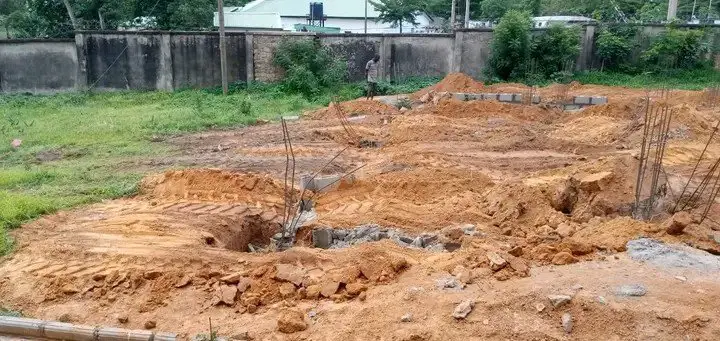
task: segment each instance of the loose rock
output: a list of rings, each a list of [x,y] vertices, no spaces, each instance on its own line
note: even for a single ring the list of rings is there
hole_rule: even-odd
[[[279,290],[280,294],[283,298],[287,298],[293,296],[295,293],[295,287],[292,283],[286,282],[281,285],[280,284]]]
[[[537,303],[536,302],[535,307],[538,313],[543,312],[546,308],[547,307],[543,304],[541,303]]]
[[[559,252],[553,257],[552,262],[553,264],[558,265],[565,265],[577,262],[578,260],[569,253],[567,252]]]
[[[573,324],[572,317],[570,313],[564,313],[562,316],[562,325],[564,330],[568,334],[572,332]]]
[[[123,324],[128,323],[129,319],[127,315],[118,315],[116,318],[119,323]]]
[[[220,302],[230,306],[234,305],[236,296],[237,296],[237,287],[228,285],[223,285],[218,288],[218,293],[220,298]]]
[[[242,293],[243,293],[249,289],[251,285],[251,279],[247,277],[243,277],[239,279],[237,286],[239,292]]]
[[[147,271],[143,274],[143,278],[147,279],[148,280],[153,280],[158,278],[163,275],[162,271],[158,270],[149,270],[151,271]]]
[[[277,271],[274,278],[278,280],[290,282],[296,285],[296,286],[300,286],[302,283],[304,275],[304,271],[296,266],[288,264],[277,264],[276,269]]]
[[[458,304],[452,314],[452,316],[456,319],[465,319],[473,309],[475,303],[474,300],[468,299]]]
[[[507,261],[498,254],[494,252],[488,252],[486,255],[490,263],[490,266],[493,271],[498,271],[505,267],[508,264]]]
[[[555,231],[559,235],[564,238],[571,236],[574,232],[574,228],[569,224],[565,223],[560,223]]]
[[[340,283],[338,282],[333,281],[325,284],[322,287],[320,294],[325,297],[330,297],[338,291]]]
[[[245,272],[238,272],[222,277],[220,280],[225,283],[232,284],[236,284],[246,275]]]
[[[182,288],[188,286],[192,281],[192,277],[188,275],[186,275],[182,277],[175,285],[176,288]]]
[[[156,322],[153,320],[149,320],[144,323],[144,328],[147,329],[154,329],[156,326]]]
[[[412,322],[413,316],[411,313],[407,313],[401,317],[401,322]]]
[[[572,297],[567,295],[548,295],[548,298],[554,308],[557,308],[564,305],[568,303],[572,300]]]
[[[306,330],[308,326],[304,319],[304,315],[301,311],[287,309],[281,312],[278,318],[277,323],[278,329],[280,332],[289,334],[297,332]]]
[[[669,234],[673,235],[677,235],[682,234],[685,228],[692,223],[692,216],[688,212],[682,211],[676,213],[662,224],[662,228]]]
[[[367,285],[360,283],[351,283],[346,286],[347,293],[354,296],[358,295],[363,292],[367,290]]]
[[[644,296],[647,292],[647,288],[642,285],[638,284],[634,284],[632,285],[623,285],[617,288],[616,293],[617,296],[639,297]]]

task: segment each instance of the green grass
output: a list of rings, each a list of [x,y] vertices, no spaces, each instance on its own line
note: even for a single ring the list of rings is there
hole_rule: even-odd
[[[708,87],[720,85],[720,71],[712,69],[698,69],[696,70],[672,70],[659,73],[645,73],[634,75],[619,73],[593,71],[589,72],[578,73],[574,75],[573,79],[583,84],[594,84],[614,86],[621,86],[635,88],[667,88],[687,90],[701,90]]]
[[[275,119],[282,115],[295,115],[307,110],[327,105],[332,99],[346,100],[363,96],[364,83],[347,84],[312,99],[285,92],[280,85],[254,84],[249,86],[233,85],[229,96],[223,96],[218,88],[199,90],[184,90],[173,92],[145,92],[129,91],[106,93],[71,93],[48,96],[16,95],[0,95],[0,256],[9,252],[12,246],[7,232],[40,215],[102,200],[136,194],[138,182],[145,174],[131,166],[136,161],[162,157],[174,152],[173,147],[164,142],[156,142],[164,136],[188,133],[211,129],[235,127],[253,123],[260,119]],[[415,91],[429,82],[412,80],[402,86],[388,85],[388,93]],[[62,159],[54,161],[40,161],[37,153],[62,153]],[[22,145],[16,149],[12,148],[10,142],[15,139],[22,139]]]

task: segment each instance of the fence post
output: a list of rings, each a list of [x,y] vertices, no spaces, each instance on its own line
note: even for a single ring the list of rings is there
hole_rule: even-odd
[[[455,37],[454,43],[452,51],[452,59],[451,68],[450,72],[453,73],[460,72],[462,67],[462,55],[463,49],[464,31],[454,31]]]
[[[86,90],[88,86],[87,63],[88,56],[87,51],[87,47],[85,43],[85,35],[79,32],[75,34],[76,55],[77,61],[77,67],[75,85],[76,90],[81,91]]]
[[[245,45],[246,77],[246,83],[249,84],[255,80],[254,63],[254,34],[247,32],[245,34]]]
[[[171,35],[168,33],[162,33],[160,39],[160,46],[159,77],[156,86],[158,90],[174,91],[174,76],[173,71],[172,58]]]
[[[595,26],[591,25],[585,25],[584,28],[584,34],[581,41],[581,50],[576,63],[576,71],[582,71],[590,69],[591,67],[594,50],[594,46]]]

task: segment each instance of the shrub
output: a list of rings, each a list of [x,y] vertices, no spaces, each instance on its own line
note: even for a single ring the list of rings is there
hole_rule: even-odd
[[[628,64],[628,60],[632,52],[633,45],[631,40],[635,32],[632,32],[632,37],[629,32],[618,32],[609,28],[602,28],[596,41],[596,48],[597,54],[601,59],[601,69],[607,68],[611,70],[617,70]]]
[[[347,62],[335,57],[329,48],[321,46],[318,41],[307,39],[297,39],[285,38],[278,44],[274,57],[274,63],[285,70],[286,74],[283,84],[285,91],[302,94],[308,98],[318,96],[322,90],[339,85],[347,78]]]
[[[530,32],[532,25],[529,13],[515,10],[511,10],[504,15],[497,26],[494,31],[494,38],[492,44],[492,53],[489,63],[488,75],[494,78],[499,78],[503,80],[522,78],[524,75],[530,55]]]
[[[566,27],[562,25],[553,25],[541,35],[533,39],[531,51],[531,56],[537,68],[536,72],[540,73],[546,77],[550,77],[554,74],[565,71],[571,71],[575,61],[580,51],[580,33],[578,27]]]
[[[706,34],[701,30],[681,30],[670,26],[666,31],[657,38],[647,50],[643,52],[641,57],[646,67],[651,70],[656,70],[680,68],[682,69],[699,68],[704,66],[706,61],[706,56],[709,51],[709,44],[703,41]]]

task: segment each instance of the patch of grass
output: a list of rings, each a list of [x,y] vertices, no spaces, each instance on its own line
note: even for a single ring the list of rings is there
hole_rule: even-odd
[[[720,71],[712,69],[695,69],[691,70],[671,70],[654,73],[650,72],[634,75],[619,73],[593,71],[574,74],[573,79],[583,84],[593,84],[613,86],[621,86],[635,88],[660,88],[665,87],[674,89],[691,90],[699,90],[720,84]]]
[[[246,125],[261,119],[273,119],[283,115],[296,115],[303,111],[324,105],[322,99],[308,100],[302,96],[284,93],[277,85],[257,84],[250,85],[234,84],[230,95],[222,96],[218,88],[170,92],[148,92],[130,91],[106,93],[68,93],[49,96],[15,95],[0,95],[0,255],[7,253],[11,246],[6,231],[43,214],[102,200],[136,194],[138,182],[144,174],[134,166],[140,160],[167,155],[173,152],[172,146],[162,142],[153,142],[157,136],[172,135],[216,128],[225,128]],[[58,153],[63,157],[55,161],[43,161],[39,154],[46,151]],[[16,138],[22,140],[22,145],[16,149],[9,143]]]
[[[14,310],[13,310],[0,306],[0,316],[11,317],[21,317],[23,316],[22,312]]]

